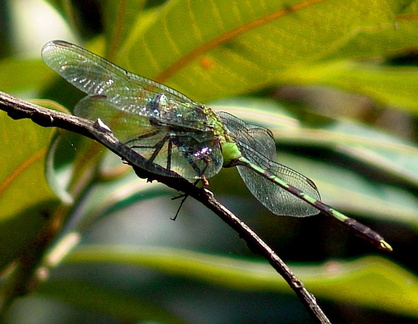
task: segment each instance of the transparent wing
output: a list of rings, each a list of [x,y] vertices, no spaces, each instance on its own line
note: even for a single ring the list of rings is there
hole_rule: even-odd
[[[140,136],[145,133],[148,133],[155,130],[155,126],[150,124],[150,119],[142,116],[129,113],[115,108],[113,103],[107,100],[107,97],[103,96],[87,96],[78,102],[74,109],[74,114],[81,117],[94,121],[100,118],[103,121],[109,126],[116,137],[123,143],[133,138]]]
[[[130,95],[143,98],[152,97],[156,94],[165,93],[177,101],[193,103],[193,101],[179,92],[173,89],[143,77],[133,74],[86,50],[73,44],[63,41],[50,41],[42,48],[42,57],[45,63],[52,69],[77,88],[91,96],[98,95],[106,95],[111,97],[122,93],[128,96]]]
[[[226,128],[237,144],[243,156],[256,165],[281,179],[287,183],[297,188],[315,199],[319,200],[320,196],[318,191],[311,180],[294,170],[283,165],[273,161],[276,154],[276,149],[274,140],[270,131],[264,128],[248,124],[228,113],[223,112],[219,114]],[[272,182],[264,178],[247,167],[238,165],[237,168],[244,182],[252,194],[265,206],[275,214],[300,217],[318,214],[318,210],[299,198],[290,193]]]
[[[178,91],[156,82],[129,72],[90,52],[73,44],[63,41],[53,41],[46,44],[42,50],[42,58],[47,65],[70,83],[90,96],[106,96],[116,109],[121,110],[145,117],[152,118],[162,123],[180,126],[186,126],[190,129],[206,131],[210,128],[206,125],[212,117],[210,109],[193,101]]]
[[[105,122],[112,130],[117,138],[135,151],[147,160],[149,164],[145,168],[149,171],[165,175],[170,175],[169,173],[161,172],[154,168],[152,164],[156,164],[167,170],[174,171],[179,175],[187,179],[200,179],[204,176],[209,178],[218,173],[222,166],[223,160],[219,144],[216,137],[210,136],[204,132],[196,132],[172,131],[169,127],[156,125],[151,124],[149,119],[138,115],[134,115],[114,108],[112,102],[108,101],[107,96],[93,96],[82,99],[76,106],[74,112],[78,115],[85,118],[95,120],[99,118]]]

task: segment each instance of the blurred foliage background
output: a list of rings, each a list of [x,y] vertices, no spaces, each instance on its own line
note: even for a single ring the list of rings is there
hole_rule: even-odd
[[[80,44],[128,70],[166,84],[218,110],[226,110],[250,122],[272,129],[278,148],[277,160],[314,180],[327,203],[377,230],[395,248],[392,254],[383,253],[322,215],[306,218],[275,217],[259,204],[248,192],[234,169],[223,170],[209,182],[216,197],[257,231],[297,273],[334,323],[415,323],[418,317],[418,267],[414,256],[418,246],[418,151],[417,142],[418,88],[418,10],[416,1],[404,0],[319,0],[205,1],[201,0],[49,1],[0,1],[0,90],[53,108],[59,104],[69,110],[83,96],[43,65],[39,55],[43,43],[57,37]],[[2,167],[0,171],[0,253],[2,297],[4,323],[306,323],[313,321],[296,296],[266,262],[252,253],[238,236],[210,212],[191,199],[187,200],[175,222],[171,221],[180,203],[170,199],[180,194],[158,184],[139,179],[114,156],[94,142],[60,130],[42,128],[29,121],[13,121],[3,112],[0,117]],[[37,265],[37,277],[45,279],[10,305],[6,302],[31,270],[24,266]]]

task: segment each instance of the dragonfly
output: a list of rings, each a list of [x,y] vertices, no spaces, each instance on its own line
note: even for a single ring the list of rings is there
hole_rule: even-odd
[[[260,126],[250,124],[226,112],[215,112],[210,107],[194,101],[181,93],[165,85],[127,71],[79,46],[60,40],[46,43],[42,50],[42,58],[47,65],[71,84],[88,95],[75,104],[74,115],[96,121],[100,119],[106,123],[118,139],[147,160],[146,170],[168,176],[178,175],[191,181],[202,181],[204,185],[208,185],[207,179],[214,176],[224,167],[236,167],[245,184],[258,201],[276,215],[299,217],[315,215],[320,212],[337,220],[361,237],[383,250],[392,251],[392,247],[376,232],[354,219],[347,216],[321,201],[319,191],[312,180],[298,172],[275,161],[276,147],[272,132]],[[157,165],[161,168],[152,167]]]

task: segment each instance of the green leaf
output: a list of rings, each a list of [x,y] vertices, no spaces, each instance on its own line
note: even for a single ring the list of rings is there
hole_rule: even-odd
[[[342,89],[347,91],[360,93],[368,96],[386,105],[404,109],[414,114],[418,114],[418,68],[414,67],[392,67],[344,61],[331,62],[315,64],[309,67],[296,68],[279,76],[277,80],[278,83],[288,83],[301,85],[319,84],[326,85]]]
[[[354,121],[342,121],[330,123],[323,128],[324,132],[321,137],[323,139],[328,139],[328,146],[351,157],[356,159],[360,162],[366,163],[374,169],[393,176],[406,183],[418,187],[418,145],[413,142],[405,140],[385,132]]]
[[[224,257],[168,248],[135,248],[131,246],[85,246],[77,249],[65,260],[67,264],[121,264],[139,268],[146,267],[171,276],[186,277],[223,287],[249,291],[269,291],[287,293],[292,293],[285,281],[279,279],[278,274],[266,263]],[[371,308],[382,311],[410,316],[418,317],[418,278],[413,274],[391,262],[379,257],[365,257],[352,261],[343,262],[335,261],[316,266],[291,266],[294,272],[317,297]]]
[[[144,300],[137,298],[92,284],[76,280],[58,281],[56,280],[45,283],[37,292],[37,294],[46,297],[52,298],[94,311],[103,313],[120,319],[124,322],[151,321],[162,323],[180,324],[185,323],[173,314],[167,311],[161,307]]]
[[[382,28],[378,27],[370,30],[366,29],[361,31],[354,37],[348,40],[348,42],[334,53],[330,53],[328,59],[332,60],[344,58],[367,59],[365,58],[376,57],[395,56],[403,52],[408,53],[410,49],[416,47],[416,35],[418,31],[418,23],[416,16],[418,10],[416,2],[405,3],[405,8],[400,11],[392,25],[388,28]]]
[[[53,75],[52,71],[46,67],[44,63],[40,59],[36,60],[27,60],[15,58],[8,58],[0,61],[0,79],[1,91],[12,93],[22,92],[27,96],[36,94],[40,89],[44,88]]]
[[[127,39],[132,30],[132,26],[145,25],[148,17],[147,11],[143,10],[146,3],[146,0],[132,0],[119,2],[110,0],[104,2],[104,8],[103,13],[105,32],[106,40],[106,44],[108,44],[107,53],[106,57],[111,60],[113,59],[118,49]]]
[[[410,2],[389,0],[379,1],[324,1],[320,0],[279,2],[272,0],[264,0],[255,7],[251,1],[227,2],[219,0],[211,2],[210,11],[206,2],[180,0],[167,3],[155,16],[153,22],[148,24],[146,29],[132,29],[132,33],[120,50],[117,62],[133,72],[165,82],[195,99],[202,101],[250,91],[268,85],[279,74],[297,66],[306,65],[323,58],[338,50],[361,32],[366,31],[371,33],[392,28],[398,14]]]
[[[45,158],[52,130],[40,127],[28,120],[16,122],[11,120],[5,113],[0,114],[1,148],[3,162],[0,172],[0,203],[2,207],[0,213],[0,268],[4,267],[21,253],[39,233],[48,220],[48,214],[56,202],[55,197],[45,181],[44,170]]]

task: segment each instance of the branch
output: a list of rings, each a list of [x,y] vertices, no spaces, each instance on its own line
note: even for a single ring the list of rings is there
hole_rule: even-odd
[[[118,140],[107,126],[99,120],[94,122],[72,115],[40,107],[7,94],[0,92],[0,109],[6,111],[11,118],[16,119],[28,118],[37,124],[44,127],[57,127],[86,136],[97,141],[119,156],[131,166],[139,177],[146,178],[150,181],[156,180],[170,187],[196,199],[212,211],[238,233],[240,237],[244,239],[249,247],[266,258],[276,271],[282,276],[308,309],[318,323],[331,323],[317,303],[315,297],[307,291],[302,282],[293,274],[291,270],[279,257],[249,226],[216,200],[211,192],[204,188],[199,188],[180,176],[157,165],[152,164],[154,170],[162,172],[156,173],[148,171],[150,165],[148,161]],[[164,173],[170,176],[159,175]]]

